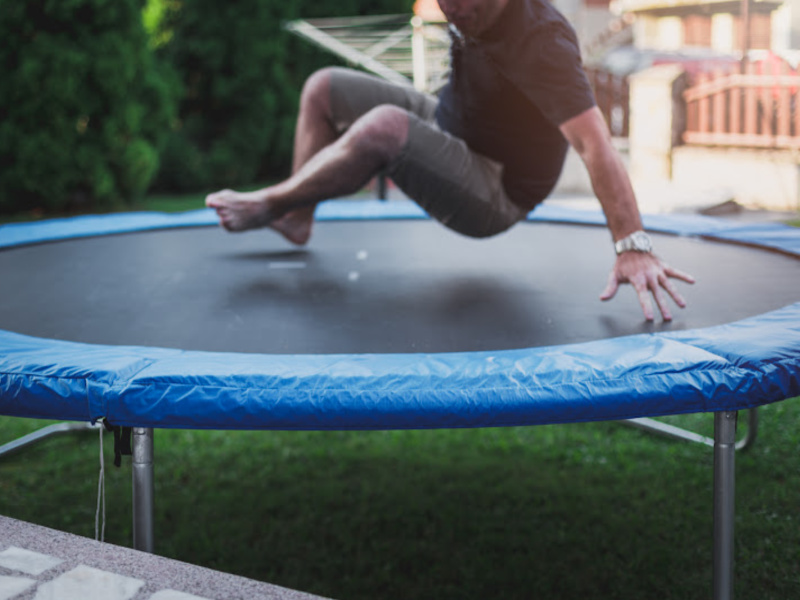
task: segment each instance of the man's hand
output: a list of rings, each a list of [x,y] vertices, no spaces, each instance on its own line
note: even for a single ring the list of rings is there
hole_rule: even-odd
[[[652,295],[665,321],[671,320],[672,316],[664,294],[664,289],[680,308],[686,307],[686,302],[670,279],[677,279],[691,284],[695,282],[692,276],[672,268],[666,265],[652,253],[629,251],[619,255],[609,277],[608,284],[599,298],[604,301],[609,300],[615,296],[620,284],[629,283],[633,286],[637,294],[645,318],[651,322],[654,318],[654,311],[650,295]]]

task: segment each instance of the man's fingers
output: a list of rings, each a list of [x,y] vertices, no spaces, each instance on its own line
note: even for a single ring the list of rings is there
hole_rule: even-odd
[[[603,291],[600,296],[600,300],[605,301],[609,300],[614,297],[619,287],[619,282],[617,278],[616,273],[612,271],[608,279],[607,286]]]
[[[696,281],[691,275],[665,265],[656,257],[652,255],[641,255],[633,253],[620,255],[609,277],[608,284],[600,296],[600,300],[608,300],[614,297],[620,285],[626,283],[631,284],[635,291],[642,311],[646,320],[650,321],[654,320],[656,306],[665,321],[672,321],[670,299],[683,309],[687,304],[672,279],[676,279],[691,284]]]
[[[678,279],[685,282],[690,284],[694,284],[696,279],[687,273],[681,271],[665,265],[664,271],[667,276],[673,278]]]
[[[653,307],[650,295],[650,289],[642,283],[633,284],[638,297],[641,308],[645,318],[648,322],[654,320],[654,316]]]
[[[656,284],[652,289],[652,294],[655,300],[663,319],[666,321],[672,320],[672,315],[667,301],[659,286]]]
[[[663,276],[659,278],[659,283],[667,292],[673,300],[679,307],[684,308],[686,307],[686,302],[685,300],[676,287],[668,277]]]

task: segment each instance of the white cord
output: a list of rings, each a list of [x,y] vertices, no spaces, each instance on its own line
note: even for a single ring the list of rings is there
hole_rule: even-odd
[[[105,475],[104,462],[103,439],[103,432],[104,428],[101,422],[99,427],[100,443],[100,469],[98,485],[98,496],[95,520],[95,540],[104,541],[106,520],[105,489]],[[102,530],[100,526],[101,503],[102,505]]]

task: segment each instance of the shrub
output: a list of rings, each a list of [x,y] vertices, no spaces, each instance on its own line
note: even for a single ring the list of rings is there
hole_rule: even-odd
[[[154,60],[142,23],[140,0],[26,0],[22,2],[3,1],[0,17],[0,63],[3,72],[0,88],[0,212],[30,210],[103,209],[141,197],[158,169],[160,147],[169,128],[174,102],[166,73]]]
[[[163,191],[191,191],[251,184],[258,180],[283,176],[288,172],[291,159],[294,126],[300,91],[307,76],[325,64],[336,63],[336,58],[285,32],[282,25],[289,19],[327,16],[410,12],[412,0],[241,0],[235,3],[206,0],[179,3],[172,0],[150,0],[146,12],[151,36],[158,48],[157,55],[179,74],[183,87],[178,118],[164,152],[156,186]]]

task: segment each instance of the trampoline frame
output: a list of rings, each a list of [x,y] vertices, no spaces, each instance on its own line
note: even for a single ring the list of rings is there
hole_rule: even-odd
[[[738,411],[714,413],[713,508],[713,600],[733,600],[734,583],[735,462]],[[155,496],[154,487],[154,430],[150,428],[133,428],[132,446],[133,510],[133,547],[138,550],[153,553],[155,544],[154,515]]]
[[[713,600],[732,600],[734,585],[734,549],[736,433],[738,418],[738,411],[714,413],[713,468]],[[155,544],[154,512],[155,499],[154,486],[154,430],[150,428],[132,428],[133,528],[133,547],[138,550],[153,553]]]
[[[713,600],[731,600],[733,596],[734,564],[734,514],[736,434],[738,410],[720,410],[714,413],[714,440],[644,418],[631,419],[635,426],[666,435],[714,446],[713,482]],[[203,210],[180,215],[139,214],[126,219],[95,217],[0,227],[0,248],[77,237],[161,228],[208,225],[216,221],[212,212]],[[753,225],[731,223],[705,217],[670,215],[645,216],[646,229],[688,236],[708,237],[772,249],[794,256],[800,256],[800,230],[771,224]],[[154,517],[154,430],[150,427],[134,427],[132,432],[133,524],[133,545],[135,549],[153,553],[155,544]],[[321,205],[317,215],[321,219],[336,219],[386,217],[388,205],[389,218],[426,218],[423,212],[411,203],[397,202],[388,203],[361,201],[351,203],[339,201]],[[604,218],[599,211],[577,211],[546,205],[541,207],[531,216],[531,220],[598,225],[604,224]],[[738,408],[750,408],[750,426],[747,434],[738,447],[745,447],[754,441],[757,430],[757,417],[754,408],[764,401],[755,400],[747,407],[743,401]],[[87,425],[63,424],[27,437],[34,441],[48,434],[72,431]],[[793,353],[790,357],[788,389],[793,391],[800,389],[800,373],[794,373],[795,358]],[[24,444],[10,448],[7,443],[0,450],[12,451],[21,448]]]

